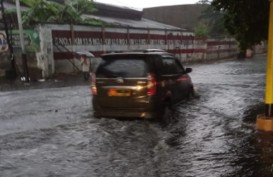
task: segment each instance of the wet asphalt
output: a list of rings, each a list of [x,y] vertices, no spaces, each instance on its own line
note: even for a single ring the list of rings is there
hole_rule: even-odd
[[[255,125],[256,116],[264,111],[264,100],[265,78],[266,56],[257,56],[252,59],[223,61],[216,63],[192,65],[193,70],[191,77],[200,95],[200,99],[194,99],[180,104],[176,110],[171,114],[172,121],[167,124],[163,124],[156,121],[135,120],[97,119],[93,117],[90,90],[88,85],[62,87],[58,88],[27,89],[21,90],[0,92],[0,177],[269,177],[273,176],[273,134],[256,131]]]

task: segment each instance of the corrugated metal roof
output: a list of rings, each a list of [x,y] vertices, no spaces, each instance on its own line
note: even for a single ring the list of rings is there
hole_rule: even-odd
[[[135,20],[139,20],[142,18],[143,12],[141,11],[136,10],[128,8],[129,7],[123,7],[107,4],[95,2],[94,3],[96,9],[97,10],[90,14],[92,14],[93,15],[107,17],[122,18]]]
[[[148,28],[163,29],[176,30],[180,30],[185,31],[185,29],[183,29],[173,26],[161,23],[147,19],[143,18],[140,20],[135,20],[120,18],[115,18],[107,17],[92,15],[83,15],[83,18],[92,18],[104,21],[105,22],[111,24],[115,26],[129,27],[142,28]]]
[[[110,17],[98,15],[91,14],[93,15],[88,14],[81,16],[84,18],[92,18],[96,19],[101,20],[111,25],[115,26],[126,27],[141,28],[160,29],[176,30],[187,31],[184,29],[182,29],[178,27],[173,26],[158,22],[150,20],[145,18],[135,19],[126,18]],[[113,10],[117,13],[123,10],[127,11],[134,14],[136,13],[138,14],[142,14],[142,12],[127,8],[115,6],[104,4],[104,5],[99,3],[96,5],[100,4],[103,8],[101,9],[103,13],[103,11],[105,7],[109,8],[113,8]],[[13,9],[15,10],[15,4],[7,2],[5,2],[4,5],[5,8],[10,10]],[[27,7],[21,6],[21,10],[26,10],[29,8]],[[53,0],[55,1],[57,0]]]

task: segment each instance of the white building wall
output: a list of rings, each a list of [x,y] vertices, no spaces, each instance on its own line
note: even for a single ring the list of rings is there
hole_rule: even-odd
[[[224,42],[214,39],[195,39],[192,34],[177,30],[153,29],[138,29],[134,28],[112,27],[75,26],[67,25],[46,25],[40,27],[41,41],[41,52],[36,55],[39,57],[39,66],[43,67],[45,77],[51,73],[63,73],[76,72],[80,71],[80,65],[79,58],[75,53],[78,51],[88,51],[92,53],[97,57],[104,53],[118,51],[136,50],[153,49],[162,49],[174,54],[182,62],[186,62],[207,61],[213,59],[219,59],[233,56],[236,52],[237,46],[229,44],[226,38]],[[46,67],[47,63],[49,61],[51,70]],[[209,41],[215,41],[216,44],[208,44]],[[93,59],[95,64],[99,59]],[[46,54],[48,49],[49,54]],[[46,60],[43,58],[49,58]]]

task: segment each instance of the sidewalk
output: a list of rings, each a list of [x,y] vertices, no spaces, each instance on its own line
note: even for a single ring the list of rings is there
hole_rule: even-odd
[[[54,78],[48,79],[43,79],[36,81],[30,81],[29,83],[23,82],[18,77],[16,80],[12,81],[8,80],[4,78],[0,78],[0,91],[5,91],[22,90],[35,89],[50,88],[67,87],[69,86],[90,85],[90,82],[88,81],[84,81],[81,73],[74,73],[70,74],[58,74],[53,77]]]

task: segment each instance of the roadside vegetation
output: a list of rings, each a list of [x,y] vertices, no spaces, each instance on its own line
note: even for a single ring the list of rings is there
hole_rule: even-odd
[[[262,41],[267,40],[268,36],[269,8],[269,0],[201,0],[197,4],[202,4],[209,5],[207,10],[204,11],[201,16],[201,21],[194,29],[196,36],[205,37],[203,36],[212,37],[219,37],[231,35],[239,42],[240,48],[243,51],[252,46],[258,44]],[[24,25],[29,26],[38,23],[58,23],[94,25],[103,25],[107,23],[93,18],[83,17],[83,14],[91,14],[96,10],[94,6],[93,0],[68,0],[60,1],[63,3],[58,3],[58,1],[40,0],[19,0],[23,4],[29,8],[22,13]],[[16,11],[14,10],[6,12],[6,17],[16,17]]]
[[[254,45],[258,44],[262,41],[267,40],[268,36],[269,9],[270,2],[267,0],[212,0],[211,3],[213,9],[218,11],[218,12],[223,14],[223,21],[226,28],[229,33],[236,38],[240,45],[240,49],[243,51],[250,48]]]
[[[66,0],[62,3],[58,3],[57,1],[41,0],[20,0],[21,4],[29,8],[22,12],[22,16],[24,25],[29,26],[39,23],[56,23],[79,24],[101,25],[105,24],[105,22],[92,18],[85,17],[84,19],[82,16],[84,14],[92,14],[96,10],[94,4],[92,0]],[[7,16],[16,16],[16,10],[15,9],[7,11]]]
[[[224,22],[224,13],[216,10],[211,5],[211,1],[207,0],[201,0],[196,4],[201,4],[207,7],[201,14],[199,18],[199,22],[197,24],[194,29],[194,32],[195,36],[200,37],[204,37],[221,38],[225,37],[230,36],[230,34],[225,27]]]

